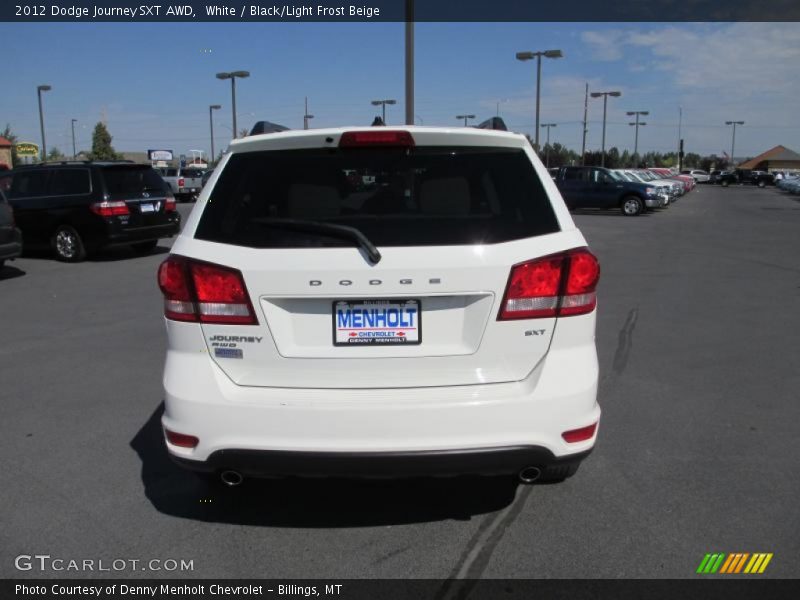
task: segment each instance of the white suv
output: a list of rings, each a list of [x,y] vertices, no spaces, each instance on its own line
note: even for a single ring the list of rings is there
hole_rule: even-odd
[[[210,180],[157,276],[164,297],[168,345],[164,376],[166,445],[172,458],[187,469],[218,474],[230,486],[249,476],[339,476],[389,477],[466,474],[516,474],[522,481],[559,480],[572,475],[594,446],[600,414],[597,402],[598,366],[595,344],[597,262],[570,216],[555,185],[523,135],[469,128],[376,127],[299,131],[258,135],[235,141]]]

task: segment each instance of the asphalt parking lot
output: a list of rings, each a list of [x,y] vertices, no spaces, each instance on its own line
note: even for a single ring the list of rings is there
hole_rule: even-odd
[[[598,447],[574,478],[560,484],[519,487],[504,480],[485,478],[384,482],[324,481],[250,482],[232,491],[209,488],[168,461],[160,439],[161,379],[165,337],[155,273],[170,244],[162,243],[155,254],[143,258],[121,249],[77,265],[62,264],[45,257],[26,257],[6,265],[0,276],[0,321],[4,342],[0,347],[0,505],[0,577],[89,576],[93,573],[21,572],[13,567],[16,555],[40,553],[68,559],[193,559],[194,571],[179,573],[121,571],[120,576],[319,578],[691,577],[706,552],[774,552],[766,577],[800,577],[800,474],[800,401],[800,201],[773,189],[700,187],[667,210],[630,219],[613,212],[573,215],[602,264],[597,338],[601,367],[600,400],[603,410]]]

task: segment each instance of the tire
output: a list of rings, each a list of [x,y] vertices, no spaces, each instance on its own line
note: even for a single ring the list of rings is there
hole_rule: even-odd
[[[131,246],[136,253],[144,255],[149,254],[155,249],[158,243],[158,240],[150,240],[152,241],[140,242],[131,244]]]
[[[636,196],[627,196],[622,200],[621,209],[624,216],[639,216],[644,210],[644,204],[642,200]]]
[[[758,185],[759,188],[764,188],[766,184],[762,179],[761,181],[759,181],[757,185]]]
[[[724,187],[728,187],[729,185],[729,181],[725,180],[724,179],[721,183],[721,186]]]
[[[85,259],[86,255],[86,251],[84,243],[80,235],[75,228],[69,225],[60,225],[55,231],[51,238],[51,246],[58,260],[65,262],[79,262]]]

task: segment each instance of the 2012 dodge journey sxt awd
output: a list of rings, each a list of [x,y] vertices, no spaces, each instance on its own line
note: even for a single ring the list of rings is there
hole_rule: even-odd
[[[594,446],[600,414],[597,402],[598,365],[594,338],[599,267],[548,174],[523,135],[468,128],[378,127],[298,131],[255,135],[232,143],[158,273],[169,340],[164,374],[165,410],[162,422],[169,454],[180,465],[197,471],[220,474],[232,486],[249,476],[322,476],[391,477],[466,474],[515,474],[523,481],[563,479],[573,474]]]

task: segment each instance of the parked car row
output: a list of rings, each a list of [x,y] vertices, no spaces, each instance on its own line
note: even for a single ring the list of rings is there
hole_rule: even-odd
[[[570,210],[587,208],[598,209],[619,209],[625,216],[636,216],[646,211],[665,207],[693,189],[695,184],[694,180],[691,176],[675,175],[668,169],[618,169],[614,170],[601,167],[570,166],[551,168],[549,171]]]
[[[775,176],[769,172],[745,169],[735,169],[721,172],[716,178],[714,182],[724,187],[731,185],[755,185],[762,188],[768,185],[775,185]]]
[[[173,193],[152,167],[127,161],[64,161],[20,167],[0,173],[0,190],[5,192],[26,249],[49,248],[60,261],[79,262],[90,253],[110,246],[129,245],[137,252],[148,253],[156,247],[158,240],[176,235],[180,228],[180,218]]]

